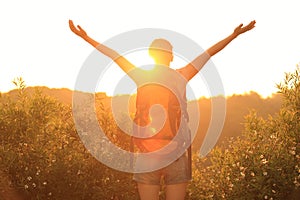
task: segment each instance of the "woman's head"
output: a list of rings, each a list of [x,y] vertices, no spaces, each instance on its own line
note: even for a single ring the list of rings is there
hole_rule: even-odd
[[[173,59],[173,55],[172,50],[173,48],[169,41],[159,38],[161,39],[156,39],[150,44],[149,49],[149,55],[155,60],[156,64],[160,64],[169,66],[170,63]]]

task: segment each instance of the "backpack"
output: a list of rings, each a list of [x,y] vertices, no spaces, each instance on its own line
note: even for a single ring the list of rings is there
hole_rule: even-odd
[[[180,88],[177,86],[178,82],[174,78],[172,74],[169,82],[168,79],[169,70],[176,71],[168,68],[166,73],[166,67],[157,70],[155,77],[155,81],[146,79],[143,84],[140,83],[137,90],[136,105],[136,110],[134,120],[133,130],[134,134],[131,138],[131,149],[134,150],[134,146],[136,146],[140,152],[146,153],[158,150],[163,146],[168,144],[172,140],[176,141],[178,146],[187,149],[188,155],[188,160],[190,171],[191,173],[191,140],[190,131],[187,124],[189,118],[187,110],[187,104],[185,90],[185,86]],[[151,126],[150,108],[155,105],[160,104],[165,110],[165,122],[163,127],[158,131]],[[155,114],[155,110],[153,115],[159,118],[162,112]]]

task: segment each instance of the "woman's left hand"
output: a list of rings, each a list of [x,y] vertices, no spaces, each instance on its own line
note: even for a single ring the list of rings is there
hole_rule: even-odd
[[[254,20],[252,21],[247,25],[243,27],[243,24],[241,24],[237,27],[234,29],[234,34],[237,36],[250,30],[254,28],[255,26],[256,21]]]

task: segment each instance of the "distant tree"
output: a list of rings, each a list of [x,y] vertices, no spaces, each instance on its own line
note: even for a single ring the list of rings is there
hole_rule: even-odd
[[[243,129],[243,124],[244,118],[251,110],[255,110],[258,116],[267,119],[269,115],[273,115],[279,111],[282,104],[282,94],[274,94],[270,97],[266,98],[263,98],[258,94],[254,92],[251,92],[246,94],[240,95],[234,95],[226,97],[226,116],[224,126],[221,133],[220,137],[216,145],[219,146],[228,146],[227,142],[229,138],[241,136]],[[194,152],[200,149],[204,138],[206,134],[211,121],[212,99],[202,98],[198,100],[200,110],[200,125],[195,139],[192,146]],[[218,98],[217,96],[212,98]],[[191,112],[196,112],[192,110]]]

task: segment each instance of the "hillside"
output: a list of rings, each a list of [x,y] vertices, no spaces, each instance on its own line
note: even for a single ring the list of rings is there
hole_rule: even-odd
[[[256,110],[258,115],[266,119],[268,116],[278,112],[281,106],[282,102],[281,96],[279,94],[275,94],[271,97],[267,98],[263,98],[255,92],[252,92],[247,94],[241,95],[235,95],[227,97],[226,102],[226,116],[224,126],[218,144],[221,144],[225,139],[225,138],[238,136],[242,133],[243,127],[244,116],[248,114],[250,110]],[[200,126],[196,137],[194,141],[193,148],[195,150],[199,150],[204,137],[209,126],[211,115],[211,99],[206,98],[202,98],[198,100],[200,112]],[[71,105],[72,99],[73,91],[65,88],[61,89],[52,89],[45,87],[29,87],[25,89],[29,96],[35,92],[38,91],[50,96],[56,99],[60,102]],[[107,96],[105,93],[97,93],[95,96],[97,101],[95,102],[100,103],[104,106],[106,110],[111,111],[111,101],[112,97]],[[129,95],[121,95],[114,98],[113,96],[114,106],[118,106],[116,102],[120,102],[129,99]],[[135,96],[130,98],[129,109],[130,113],[134,113],[134,108]],[[13,98],[17,94],[17,90],[13,90],[8,93],[3,95],[9,95]],[[122,110],[122,108],[115,107],[114,110]],[[98,108],[99,104],[95,107]]]

